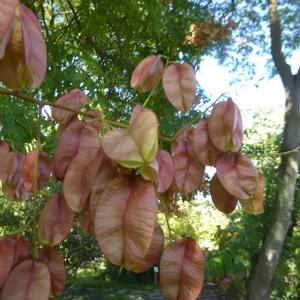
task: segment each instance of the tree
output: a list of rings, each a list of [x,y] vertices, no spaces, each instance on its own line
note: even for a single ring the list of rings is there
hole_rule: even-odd
[[[283,155],[280,167],[280,186],[272,216],[272,220],[266,233],[264,243],[257,263],[254,270],[252,278],[250,278],[248,289],[248,299],[268,299],[271,289],[271,285],[274,275],[288,230],[291,223],[291,215],[294,205],[294,197],[296,182],[298,174],[299,158],[300,128],[300,118],[299,114],[300,104],[300,68],[297,74],[293,75],[290,67],[287,63],[282,52],[281,31],[281,27],[278,9],[278,5],[276,0],[270,0],[268,4],[268,8],[270,27],[272,56],[276,67],[286,92],[286,105],[285,122],[281,152],[288,152]]]

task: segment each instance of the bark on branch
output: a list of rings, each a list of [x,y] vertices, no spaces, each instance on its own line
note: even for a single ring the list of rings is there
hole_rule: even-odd
[[[265,300],[270,299],[271,286],[283,247],[286,236],[291,223],[291,216],[294,205],[294,196],[299,164],[299,152],[291,152],[289,151],[287,155],[283,156],[281,162],[279,170],[279,186],[272,213],[271,221],[266,231],[263,245],[257,262],[247,285],[247,294],[246,299],[251,300]],[[269,0],[269,17],[271,36],[271,40],[272,56],[277,70],[281,78],[286,94],[286,105],[284,129],[281,151],[297,147],[300,143],[300,119],[299,114],[300,92],[300,82],[293,79],[290,67],[286,62],[282,50],[280,21],[277,6],[277,0]]]
[[[282,51],[282,46],[281,37],[282,33],[279,16],[278,11],[278,7],[277,0],[269,0],[268,7],[269,19],[270,23],[271,45],[271,50],[273,59],[277,70],[280,76],[282,81],[285,88],[288,86],[292,79],[292,75],[290,66],[286,62],[285,58]]]

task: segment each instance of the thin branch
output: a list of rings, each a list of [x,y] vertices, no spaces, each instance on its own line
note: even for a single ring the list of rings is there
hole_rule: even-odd
[[[39,105],[41,107],[47,105],[52,107],[56,107],[64,110],[72,112],[79,115],[85,116],[90,118],[97,119],[115,127],[120,127],[125,128],[129,126],[126,124],[121,123],[113,121],[97,116],[92,115],[92,114],[74,109],[54,102],[52,102],[41,100],[36,99],[32,97],[21,94],[20,92],[14,91],[9,90],[4,88],[0,88],[0,94],[9,95],[28,102]]]
[[[46,20],[44,8],[43,2],[41,2],[40,5],[41,12],[43,25],[44,25],[46,33],[48,40],[50,37],[50,35]]]
[[[38,194],[38,184],[39,170],[38,166],[39,162],[39,157],[41,146],[41,111],[42,107],[38,105],[38,124],[37,128],[36,145],[36,150],[35,148],[36,154],[34,163],[34,167],[33,188],[32,202],[33,208],[33,214],[32,219],[33,217],[32,228],[32,252],[33,258],[37,258],[38,254],[37,241],[37,216]]]
[[[9,236],[18,235],[25,232],[29,229],[30,226],[31,228],[31,224],[33,220],[34,219],[30,219],[25,225],[23,225],[19,228],[13,231],[10,231],[8,232],[4,230],[4,234],[5,236]]]
[[[72,112],[76,114],[99,120],[110,126],[120,128],[128,128],[128,125],[123,123],[112,121],[104,118],[100,116],[96,116],[90,113],[74,109],[63,105],[58,103],[41,100],[36,99],[30,96],[24,95],[17,91],[9,90],[4,88],[0,88],[0,94],[16,97],[14,98],[19,99],[38,105],[40,107],[47,106],[59,108],[68,111]],[[160,136],[159,139],[168,142],[173,143],[176,139],[182,132],[196,123],[200,120],[209,109],[219,101],[219,99],[223,97],[225,93],[223,93],[210,104],[204,111],[200,113],[200,115],[195,118],[178,131],[178,132],[175,136],[171,137]]]
[[[61,32],[58,36],[55,41],[55,43],[59,42],[65,35],[70,27],[71,27],[75,19],[75,16],[73,16],[67,25],[63,28]]]
[[[80,21],[80,20],[76,11],[71,1],[69,0],[67,0],[68,5],[72,12],[75,18],[75,20],[79,28],[82,28]]]
[[[168,215],[167,214],[167,210],[165,205],[165,201],[164,203],[165,199],[162,197],[160,197],[160,202],[162,206],[164,215],[165,217],[166,222],[168,230],[169,238],[171,241],[172,239],[172,232],[171,227],[169,221]]]
[[[92,47],[94,50],[101,64],[101,66],[105,74],[107,71],[107,70],[105,62],[103,58],[103,52],[100,47],[98,47],[94,38],[92,34],[90,34],[84,33],[86,40]],[[82,29],[83,28],[81,23],[80,18],[77,13],[75,8],[70,0],[67,0],[68,5],[74,17],[74,19],[80,31],[83,32]]]
[[[282,50],[282,46],[281,37],[282,33],[279,16],[278,11],[277,0],[269,0],[268,7],[269,19],[270,23],[271,45],[271,50],[273,59],[276,67],[281,78],[283,84],[286,89],[292,81],[292,75],[290,66],[287,63],[283,54]]]
[[[279,157],[280,156],[283,156],[293,153],[299,152],[300,148],[300,146],[298,146],[294,148],[287,151],[282,152],[278,152]]]

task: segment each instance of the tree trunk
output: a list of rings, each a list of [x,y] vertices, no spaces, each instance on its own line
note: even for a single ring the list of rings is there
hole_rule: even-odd
[[[272,214],[271,221],[266,232],[263,245],[258,260],[250,277],[248,282],[246,299],[251,300],[263,300],[270,299],[271,285],[289,227],[291,223],[291,216],[294,205],[294,195],[299,163],[300,127],[300,69],[294,77],[291,73],[290,67],[286,62],[281,49],[281,33],[280,22],[277,9],[277,0],[269,0],[269,14],[272,49],[272,56],[277,70],[281,78],[286,94],[285,118],[283,140],[281,148],[281,152],[287,152],[282,157],[279,171],[279,188]]]

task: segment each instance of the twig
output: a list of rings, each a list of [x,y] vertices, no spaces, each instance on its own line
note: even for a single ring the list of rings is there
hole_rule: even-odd
[[[19,233],[23,233],[24,232],[30,227],[33,220],[34,219],[30,219],[29,222],[24,225],[23,225],[19,228],[13,231],[7,232],[5,230],[5,236],[9,236],[18,235]]]
[[[296,153],[300,151],[300,146],[298,146],[294,148],[286,151],[281,152],[279,151],[268,152],[263,154],[260,153],[258,154],[245,153],[248,154],[246,155],[254,159],[263,157],[272,158],[277,158],[281,156],[290,155],[288,154]]]
[[[32,232],[32,252],[33,258],[37,258],[38,255],[37,250],[37,213],[38,191],[38,183],[39,171],[38,167],[39,159],[39,155],[41,147],[40,143],[41,137],[41,108],[39,105],[38,110],[38,124],[37,128],[36,145],[36,154],[34,163],[33,194],[32,200],[33,210],[33,214],[32,219],[33,217],[32,227],[33,231]]]
[[[279,157],[280,156],[283,156],[293,153],[299,152],[300,148],[300,146],[298,146],[294,148],[287,151],[282,152],[278,152]]]
[[[168,230],[169,238],[171,241],[172,239],[171,227],[169,223],[169,219],[167,215],[166,206],[165,208],[164,198],[162,197],[160,197],[160,201],[162,205],[163,211],[165,217]]]
[[[4,88],[0,88],[0,94],[2,94],[16,97],[16,98],[39,105],[40,107],[48,105],[49,106],[58,108],[75,113],[79,115],[85,116],[90,118],[97,119],[101,121],[104,121],[109,124],[115,127],[121,127],[125,128],[129,125],[117,122],[116,122],[99,117],[92,114],[77,110],[57,103],[41,100],[36,99],[30,96],[24,95],[19,92],[15,91],[12,91]]]
[[[96,116],[90,113],[74,109],[63,105],[58,103],[41,100],[36,99],[30,96],[24,95],[17,91],[9,90],[4,88],[0,88],[0,94],[2,94],[15,97],[22,100],[38,105],[39,107],[48,106],[59,108],[68,111],[72,112],[76,114],[99,120],[113,127],[128,128],[128,125],[126,124],[106,119],[100,116]],[[198,122],[209,109],[219,101],[219,99],[223,97],[226,93],[223,93],[217,98],[198,116],[181,128],[176,135],[172,137],[168,137],[160,136],[159,138],[160,140],[172,143],[175,142],[177,137],[188,128]]]

